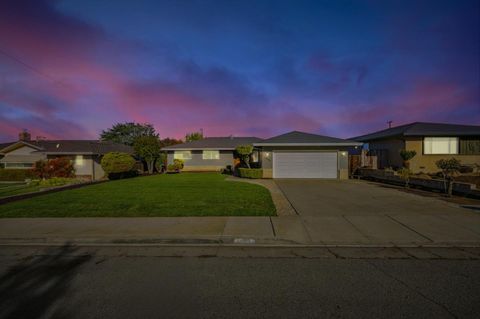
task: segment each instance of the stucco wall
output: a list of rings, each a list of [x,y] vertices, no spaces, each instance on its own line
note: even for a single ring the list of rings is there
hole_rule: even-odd
[[[397,167],[402,167],[403,163],[402,159],[400,156],[400,150],[405,149],[405,141],[401,139],[390,139],[386,140],[382,140],[369,142],[369,150],[386,150],[388,153],[387,158],[387,162],[386,166]]]
[[[423,138],[420,137],[416,138],[408,138],[406,141],[406,150],[415,150],[417,153],[415,157],[410,160],[410,169],[414,172],[423,172],[427,173],[438,172],[439,170],[436,166],[435,162],[441,159],[448,159],[453,157],[461,161],[462,165],[470,165],[475,163],[480,164],[480,155],[461,155],[457,154],[435,155],[423,154]]]
[[[184,161],[184,171],[218,171],[224,168],[228,165],[233,165],[233,151],[220,151],[220,159],[203,159],[202,154],[204,153],[200,150],[192,151],[192,158]],[[174,151],[168,151],[167,156],[167,164],[173,164],[174,156]]]

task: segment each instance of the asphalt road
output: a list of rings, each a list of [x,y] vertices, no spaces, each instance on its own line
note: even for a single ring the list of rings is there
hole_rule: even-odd
[[[480,314],[480,260],[356,259],[330,258],[236,258],[160,257],[124,254],[121,249],[112,247],[107,254],[75,253],[75,248],[66,247],[34,252],[20,248],[14,250],[0,250],[0,318],[329,318],[478,318]]]

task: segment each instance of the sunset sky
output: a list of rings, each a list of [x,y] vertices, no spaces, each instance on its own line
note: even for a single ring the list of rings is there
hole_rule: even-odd
[[[161,137],[182,137],[188,132],[202,128],[207,136],[238,135],[267,137],[293,130],[298,130],[340,137],[350,137],[386,128],[388,119],[397,125],[415,121],[423,121],[480,124],[480,1],[299,1],[226,0],[220,1],[197,1],[15,0],[0,0],[0,143],[15,140],[20,130],[28,129],[33,136],[67,139],[96,139],[102,130],[117,122],[131,121],[152,123]]]

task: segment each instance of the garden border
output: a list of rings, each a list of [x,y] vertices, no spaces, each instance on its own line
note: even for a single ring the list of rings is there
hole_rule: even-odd
[[[9,196],[8,197],[0,198],[0,205],[6,204],[12,202],[20,200],[32,198],[43,195],[62,191],[67,190],[79,188],[87,186],[92,185],[108,182],[110,180],[102,180],[100,181],[95,181],[83,183],[54,187],[39,191]]]

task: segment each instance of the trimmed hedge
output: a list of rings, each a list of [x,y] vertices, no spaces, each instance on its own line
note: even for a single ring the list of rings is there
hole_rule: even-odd
[[[137,177],[139,175],[138,172],[139,171],[132,170],[131,171],[115,173],[109,173],[108,175],[108,179],[111,180],[115,180],[129,178]]]
[[[248,169],[250,168],[239,168],[239,176],[243,178],[245,178],[258,179],[263,177],[263,171],[262,169],[254,168]]]
[[[26,179],[34,179],[35,175],[31,169],[0,169],[0,181],[23,181]]]
[[[136,163],[135,159],[130,155],[126,153],[116,152],[111,152],[104,155],[101,160],[101,165],[105,173],[109,175],[111,174],[122,173],[132,171]]]

